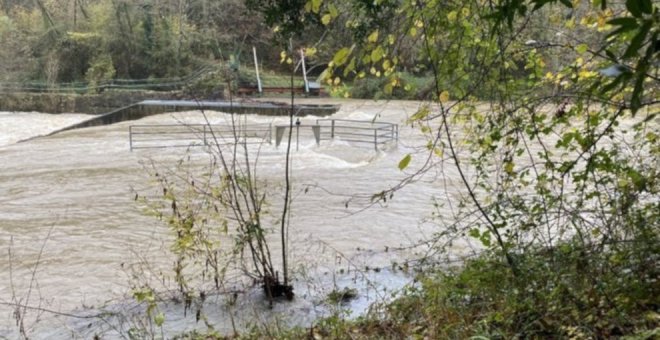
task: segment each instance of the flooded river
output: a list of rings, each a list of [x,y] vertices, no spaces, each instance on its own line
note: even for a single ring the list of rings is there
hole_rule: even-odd
[[[129,125],[145,124],[204,123],[203,115],[197,111],[155,115],[141,120],[69,131],[16,143],[21,140],[47,133],[88,118],[78,114],[0,113],[0,251],[0,337],[14,338],[18,331],[12,302],[68,314],[79,314],[96,307],[118,304],[130,295],[131,265],[147,262],[159,270],[168,268],[170,260],[167,256],[168,229],[165,224],[144,214],[141,206],[134,201],[135,191],[146,194],[155,187],[143,165],[152,161],[161,169],[171,169],[177,160],[186,155],[185,148],[172,148],[129,150]],[[356,144],[340,140],[322,141],[318,147],[310,134],[301,134],[298,151],[292,152],[292,174],[294,193],[289,233],[294,281],[302,301],[304,288],[317,281],[319,287],[309,290],[326,291],[339,281],[349,286],[351,275],[335,276],[339,268],[384,268],[374,279],[395,288],[408,281],[403,276],[385,275],[393,263],[416,257],[415,251],[391,251],[431,237],[439,225],[422,222],[431,215],[433,198],[448,202],[457,197],[461,188],[453,169],[447,167],[441,181],[436,173],[430,173],[399,191],[386,204],[368,205],[370,195],[395,186],[421,164],[426,141],[417,128],[405,127],[405,121],[421,104],[412,102],[340,101],[341,109],[333,118],[388,122],[400,125],[400,141],[382,146],[377,152],[372,145]],[[89,321],[27,309],[26,330],[34,338],[88,338],[92,334],[85,328]],[[263,144],[258,165],[258,175],[272,187],[269,210],[274,228],[279,217],[285,158],[285,145]],[[286,124],[286,118],[245,115],[245,123]],[[207,112],[213,124],[226,124],[230,116],[219,112]],[[400,171],[396,165],[408,153],[414,154],[409,170]],[[470,251],[469,244],[455,244],[456,254]],[[200,148],[189,151],[201,162],[206,158]],[[318,298],[309,305],[300,305],[299,312],[305,315]],[[314,122],[316,117],[303,117],[303,127]],[[171,332],[190,329],[180,322]]]

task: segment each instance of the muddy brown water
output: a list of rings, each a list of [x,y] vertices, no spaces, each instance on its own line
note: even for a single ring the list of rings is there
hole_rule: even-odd
[[[134,201],[134,190],[147,193],[155,187],[144,169],[144,163],[152,160],[163,169],[170,168],[187,153],[183,148],[129,150],[128,128],[133,124],[204,123],[200,111],[159,114],[136,121],[69,131],[20,143],[15,141],[55,130],[84,119],[85,115],[48,115],[36,113],[20,113],[20,124],[1,123],[4,145],[0,145],[0,278],[0,322],[0,335],[11,338],[17,334],[13,310],[7,303],[20,302],[54,311],[76,314],[88,308],[106,305],[127,306],[126,297],[130,296],[131,264],[146,261],[157,271],[169,268],[172,259],[167,254],[168,226],[143,213],[141,206]],[[292,172],[294,195],[289,230],[290,259],[296,288],[315,286],[300,296],[320,295],[297,308],[299,314],[316,315],[310,312],[337,281],[350,286],[351,275],[336,275],[339,268],[384,268],[375,279],[391,290],[402,286],[408,279],[385,270],[394,262],[400,263],[419,255],[411,251],[388,251],[398,247],[406,247],[431,237],[439,224],[422,222],[432,213],[432,198],[447,201],[458,199],[462,189],[456,171],[448,167],[441,173],[430,173],[399,191],[386,203],[367,207],[370,195],[394,186],[422,164],[426,141],[417,128],[407,127],[405,122],[420,106],[415,102],[334,101],[326,99],[324,103],[340,103],[342,108],[333,118],[380,121],[399,124],[400,140],[375,151],[372,145],[360,145],[336,139],[316,145],[311,135],[302,133],[297,151],[292,152]],[[263,144],[259,156],[259,176],[269,184],[271,216],[267,220],[275,227],[279,216],[284,169],[285,145]],[[85,330],[87,320],[74,319],[28,310],[29,332],[36,338],[84,338],[92,334]],[[283,124],[287,118],[244,115],[243,122]],[[227,123],[229,115],[218,112],[206,112],[212,123]],[[396,165],[408,153],[415,154],[408,170],[400,171]],[[189,329],[186,319],[177,323],[172,311],[172,333]],[[199,147],[191,150],[193,162],[209,160]],[[457,254],[472,251],[472,244],[459,242],[454,246]],[[17,119],[17,113],[1,113],[0,120]],[[254,308],[243,307],[248,319],[255,320]],[[314,117],[304,117],[302,125],[314,123]],[[276,255],[279,250],[276,241],[272,250]]]

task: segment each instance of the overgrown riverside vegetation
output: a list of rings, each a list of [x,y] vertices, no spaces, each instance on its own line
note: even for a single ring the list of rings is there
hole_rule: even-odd
[[[0,37],[8,47],[0,53],[26,55],[27,65],[1,64],[4,73],[55,82],[127,77],[132,78],[179,76],[194,68],[198,60],[235,60],[237,51],[253,43],[276,57],[268,62],[272,70],[292,70],[303,46],[316,64],[327,66],[320,77],[334,95],[348,97],[352,95],[416,99],[428,102],[407,121],[428,137],[427,147],[392,164],[409,175],[402,183],[373,194],[373,203],[397,198],[397,192],[430,171],[453,170],[462,184],[460,196],[429,202],[429,207],[451,207],[451,216],[436,214],[437,232],[428,243],[434,246],[415,282],[392,301],[374,305],[368,314],[351,320],[342,312],[305,327],[260,324],[236,337],[251,338],[573,338],[577,339],[606,338],[654,339],[660,337],[660,196],[660,90],[660,6],[653,0],[308,0],[184,1],[73,1],[73,11],[39,0],[29,5],[7,0],[0,2],[5,15],[0,18]],[[205,232],[209,221],[203,214],[228,216],[242,228],[235,257],[248,250],[249,273],[257,273],[264,285],[275,275],[261,223],[261,184],[251,174],[247,153],[218,151],[213,166],[220,181],[191,184],[185,172],[177,174],[187,188],[200,188],[208,201],[192,198],[185,207],[171,197],[170,181],[160,179],[172,216],[166,220],[178,236],[173,252],[182,259],[206,267],[203,278],[217,279],[216,287],[222,286],[222,271],[214,267],[215,245]],[[454,268],[446,265],[454,242],[466,238],[480,243],[484,252]],[[225,337],[210,330],[207,334],[189,333],[181,338],[209,339]],[[153,302],[152,290],[136,291],[137,300]],[[227,14],[234,8],[247,9],[245,16]],[[157,313],[150,315],[157,325],[164,320]],[[413,159],[421,159],[420,167],[412,169]],[[228,21],[236,31],[222,31]],[[261,35],[247,33],[259,26]],[[70,55],[87,55],[85,62]],[[235,163],[237,153],[247,161]],[[281,221],[284,234],[285,203]],[[182,279],[181,292],[188,292]]]

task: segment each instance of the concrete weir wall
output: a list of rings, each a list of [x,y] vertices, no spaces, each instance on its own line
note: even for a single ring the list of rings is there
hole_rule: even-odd
[[[210,110],[241,114],[280,115],[288,115],[291,109],[289,105],[269,102],[253,102],[247,103],[243,102],[213,101],[158,100],[146,100],[138,103],[123,107],[63,129],[56,132],[86,127],[112,124],[123,121],[139,119],[151,115],[159,114],[167,112],[174,112],[196,110]],[[298,105],[294,107],[295,115],[300,116],[312,115],[323,117],[336,113],[339,109],[339,105]]]

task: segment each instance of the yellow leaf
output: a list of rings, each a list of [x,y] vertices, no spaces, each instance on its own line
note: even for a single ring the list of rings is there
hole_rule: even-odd
[[[381,46],[379,46],[374,50],[372,51],[370,57],[372,62],[376,63],[377,62],[381,60],[385,53]]]
[[[319,12],[321,4],[322,4],[322,0],[311,0],[311,6],[312,12],[317,13]]]
[[[309,48],[305,49],[305,56],[309,57],[313,56],[317,53],[317,49],[314,47]]]
[[[330,14],[326,14],[322,16],[321,21],[323,25],[328,25],[330,22],[332,18]]]
[[[447,103],[445,102],[449,101],[449,95],[448,91],[442,91],[439,95],[439,101],[442,103]]]
[[[330,4],[328,9],[330,14],[332,18],[336,18],[339,14],[338,10],[334,4]]]
[[[383,62],[382,68],[385,70],[386,70],[390,69],[391,65],[391,62],[387,59],[386,58]]]
[[[514,174],[513,168],[514,170],[514,166],[513,162],[507,162],[504,164],[504,168],[507,174]]]
[[[380,31],[376,30],[375,31],[371,33],[368,37],[367,41],[373,43],[377,42],[379,34],[379,32]]]
[[[332,60],[335,65],[340,66],[344,64],[347,61],[351,51],[351,49],[345,47],[341,49],[334,55],[333,60]]]

